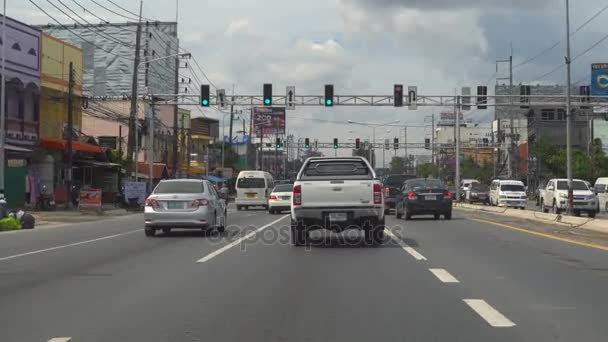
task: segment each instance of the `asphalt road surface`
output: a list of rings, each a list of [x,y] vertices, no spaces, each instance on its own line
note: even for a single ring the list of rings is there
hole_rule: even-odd
[[[235,211],[230,209],[228,231],[221,235],[178,231],[153,238],[144,237],[142,215],[134,215],[101,222],[68,225],[22,232],[0,234],[0,342],[54,341],[435,341],[605,341],[608,334],[608,251],[531,234],[472,219],[466,212],[456,211],[452,221],[422,219],[412,221],[396,220],[393,215],[386,221],[392,232],[380,247],[365,247],[359,234],[350,234],[344,239],[328,234],[314,233],[314,246],[302,249],[289,246],[288,215],[270,215],[263,211]]]

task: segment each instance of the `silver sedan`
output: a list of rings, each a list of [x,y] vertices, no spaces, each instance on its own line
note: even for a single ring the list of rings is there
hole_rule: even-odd
[[[164,233],[169,233],[172,228],[197,229],[215,229],[221,233],[225,230],[227,213],[225,199],[221,198],[211,183],[207,180],[187,179],[173,179],[171,180],[162,180],[156,187],[150,196],[146,199],[144,215],[146,236],[154,236],[157,230],[162,229]]]

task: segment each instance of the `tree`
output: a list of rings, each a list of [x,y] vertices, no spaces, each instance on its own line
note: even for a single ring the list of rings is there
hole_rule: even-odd
[[[397,156],[395,156],[391,159],[390,166],[390,172],[395,174],[404,172],[406,168],[406,162],[405,158]]]
[[[431,178],[429,177],[437,178],[439,174],[439,168],[433,163],[425,163],[417,166],[417,175],[424,178]]]
[[[352,152],[352,156],[357,156],[366,158],[373,165],[375,165],[376,158],[375,153],[375,151],[372,151],[372,160],[369,160],[371,146],[370,145],[365,143],[361,143],[359,149],[353,149]]]

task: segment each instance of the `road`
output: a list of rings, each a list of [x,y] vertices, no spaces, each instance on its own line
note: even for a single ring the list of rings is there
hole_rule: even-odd
[[[237,212],[230,208],[228,231],[221,236],[196,232],[177,232],[152,238],[143,237],[142,215],[121,217],[108,221],[68,225],[0,235],[0,340],[4,342],[47,341],[478,341],[605,341],[608,331],[605,319],[608,314],[608,251],[529,234],[473,219],[467,212],[456,211],[452,221],[386,219],[392,233],[380,247],[366,247],[357,233],[344,239],[320,233],[314,235],[315,246],[303,249],[289,246],[288,215],[270,215],[263,211]],[[248,231],[248,240],[240,240]]]

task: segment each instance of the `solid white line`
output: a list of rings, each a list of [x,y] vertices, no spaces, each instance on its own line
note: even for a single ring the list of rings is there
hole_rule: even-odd
[[[81,245],[113,238],[130,234],[141,231],[142,229],[135,230],[117,234],[106,236],[99,238],[68,244],[39,250],[23,253],[18,254],[0,258],[0,261],[3,261],[21,257],[36,254],[42,253],[55,250]]]
[[[71,340],[71,337],[56,337],[49,340],[47,341],[49,342],[67,342]]]
[[[253,236],[259,232],[269,227],[290,216],[291,215],[286,215],[282,217],[255,230],[223,247],[215,251],[208,254],[204,257],[198,260],[197,259],[197,263],[203,263],[210,260],[231,248],[241,243],[241,241],[245,240]]]
[[[444,283],[459,283],[458,279],[451,275],[447,270],[438,268],[440,269],[429,269],[429,271],[435,275],[438,279]]]
[[[467,304],[488,323],[491,327],[511,327],[515,326],[515,324],[483,300],[479,299],[464,299],[463,301]]]
[[[390,230],[386,229],[385,230],[386,234],[387,234],[396,242],[401,246],[403,250],[404,250],[411,255],[417,260],[427,260],[426,258],[414,249],[406,244],[406,243],[394,235]]]

